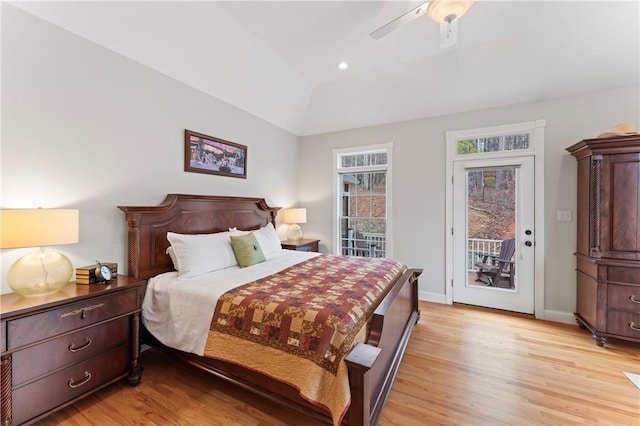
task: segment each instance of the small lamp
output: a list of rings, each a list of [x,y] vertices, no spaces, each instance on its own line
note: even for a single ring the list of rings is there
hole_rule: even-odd
[[[306,208],[296,208],[294,209],[287,209],[283,210],[283,222],[291,225],[290,226],[286,234],[288,241],[296,243],[300,241],[303,237],[303,233],[301,228],[298,224],[302,223],[306,223]]]
[[[63,254],[54,250],[41,248],[45,246],[70,244],[79,242],[79,211],[71,209],[2,209],[0,213],[0,248],[42,247],[20,258],[12,265],[7,274],[7,282],[10,288],[17,293],[25,297],[46,295],[57,292],[68,283],[73,273],[73,267],[70,260]]]

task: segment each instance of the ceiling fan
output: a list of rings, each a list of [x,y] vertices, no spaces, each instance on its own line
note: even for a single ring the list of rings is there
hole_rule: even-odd
[[[441,49],[451,46],[457,42],[457,38],[458,18],[465,14],[473,4],[474,0],[430,0],[414,8],[397,18],[389,22],[371,33],[370,36],[376,40],[381,38],[416,18],[426,15],[435,21],[440,23],[440,47]]]

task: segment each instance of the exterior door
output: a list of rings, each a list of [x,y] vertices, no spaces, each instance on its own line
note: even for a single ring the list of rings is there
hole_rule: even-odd
[[[392,143],[378,145],[334,150],[334,212],[334,253],[353,256],[389,258],[393,257],[392,248],[391,223],[392,155]]]
[[[524,313],[534,313],[535,262],[534,255],[535,234],[534,201],[534,156],[523,156],[494,159],[459,160],[454,162],[453,203],[453,301],[463,303]],[[508,251],[510,239],[515,239],[513,255]],[[501,254],[509,259],[500,259]]]

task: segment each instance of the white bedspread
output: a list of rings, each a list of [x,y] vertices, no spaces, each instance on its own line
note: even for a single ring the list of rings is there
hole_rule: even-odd
[[[149,279],[143,305],[142,320],[148,331],[162,343],[170,347],[203,356],[210,325],[218,298],[227,291],[240,285],[251,282],[282,270],[308,259],[315,257],[319,253],[283,250],[266,261],[246,268],[241,268],[237,266],[220,270],[188,279],[177,280],[177,272],[168,272]]]

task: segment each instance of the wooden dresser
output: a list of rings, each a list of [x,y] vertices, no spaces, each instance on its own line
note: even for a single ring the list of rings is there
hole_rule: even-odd
[[[66,406],[95,391],[125,377],[133,384],[138,384],[143,370],[138,364],[139,318],[145,281],[118,275],[115,280],[108,284],[83,285],[69,284],[59,292],[48,296],[25,298],[13,293],[0,296],[1,400],[0,405],[2,425],[30,423]]]
[[[599,346],[604,346],[608,337],[640,342],[640,135],[584,140],[566,149],[578,160],[577,229],[577,301],[576,319],[580,325],[589,329]]]

